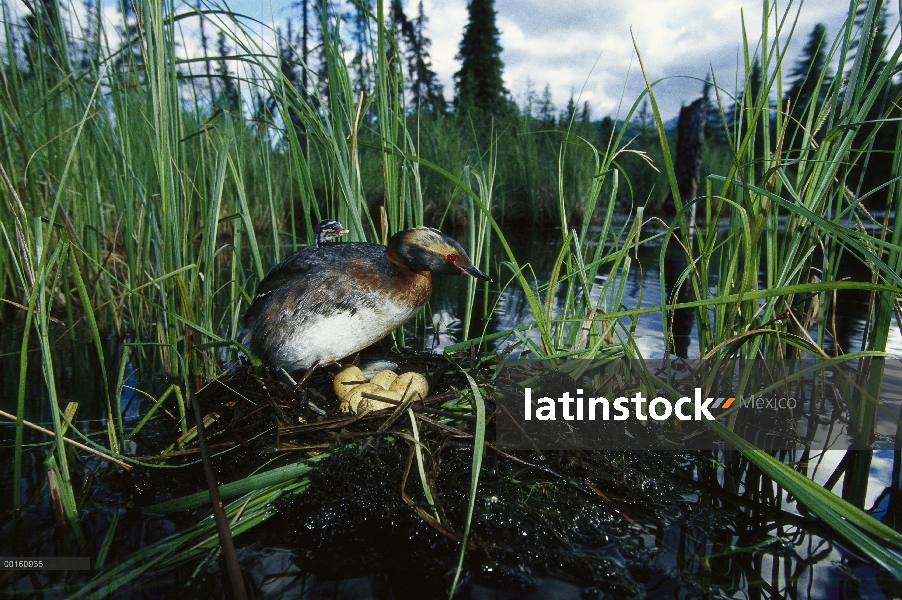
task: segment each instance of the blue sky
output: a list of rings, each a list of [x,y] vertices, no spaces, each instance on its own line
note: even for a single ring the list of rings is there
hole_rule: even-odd
[[[557,107],[563,108],[571,94],[591,103],[594,116],[612,115],[625,112],[644,87],[630,33],[631,27],[651,80],[675,76],[703,78],[713,67],[720,83],[731,92],[736,86],[736,67],[740,50],[743,16],[750,36],[755,41],[761,32],[762,2],[755,0],[645,0],[613,1],[570,0],[496,0],[506,86],[518,101],[523,99],[530,85],[540,94],[548,83]],[[430,18],[428,34],[432,41],[432,59],[449,99],[453,96],[453,74],[460,66],[454,58],[467,19],[466,0],[424,0],[425,14]],[[796,57],[816,22],[826,24],[830,41],[834,38],[847,15],[848,5],[842,0],[808,0],[802,5],[789,56]],[[677,115],[681,105],[699,97],[702,85],[698,80],[677,77],[666,81],[655,88],[665,119]],[[267,21],[282,22],[293,14],[290,0],[231,0],[232,8]],[[408,16],[415,15],[417,0],[403,2]]]
[[[589,101],[594,119],[607,115],[623,117],[645,86],[631,35],[634,36],[650,80],[664,79],[654,89],[665,120],[677,115],[680,107],[700,96],[703,78],[713,69],[719,83],[728,93],[737,89],[737,64],[741,57],[743,21],[753,50],[761,31],[762,0],[496,0],[497,22],[500,31],[505,84],[516,100],[523,103],[530,88],[540,95],[548,84],[555,104],[561,110],[572,95],[581,102]],[[429,20],[427,34],[432,41],[431,58],[449,100],[454,96],[453,75],[460,67],[455,57],[467,18],[466,0],[422,0]],[[808,0],[790,5],[791,22],[799,14],[788,54],[791,67],[816,23],[824,23],[831,43],[849,12],[845,0]],[[263,40],[262,47],[273,46],[273,27],[284,27],[289,18],[298,18],[292,0],[225,0],[233,10],[267,23],[269,27],[253,26]],[[196,20],[185,20],[182,35],[185,55],[200,55]],[[117,0],[102,0],[109,35],[114,36],[120,19]],[[82,0],[65,0],[71,20],[84,13]],[[14,18],[21,17],[26,10],[21,0],[6,0]],[[895,39],[899,39],[897,7],[891,4],[890,28]],[[418,0],[403,1],[408,17],[414,17]],[[177,12],[188,7],[177,2]]]

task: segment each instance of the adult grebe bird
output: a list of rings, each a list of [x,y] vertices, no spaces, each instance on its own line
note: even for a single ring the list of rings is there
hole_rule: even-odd
[[[472,264],[463,248],[452,238],[433,228],[419,227],[398,232],[390,238],[388,245],[351,242],[304,248],[288,257],[270,271],[259,285],[253,302],[243,317],[239,341],[272,369],[299,370],[335,362],[369,346],[412,318],[429,299],[432,287],[431,272],[454,275],[466,274],[487,281],[492,280]]]
[[[349,233],[338,221],[330,219],[324,219],[317,224],[314,229],[315,246],[320,247],[330,240]]]

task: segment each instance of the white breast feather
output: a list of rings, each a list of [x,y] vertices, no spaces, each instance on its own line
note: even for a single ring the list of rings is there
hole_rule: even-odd
[[[296,370],[308,368],[317,360],[321,365],[337,361],[365,348],[388,334],[399,325],[407,322],[418,312],[419,307],[413,308],[390,301],[386,301],[374,308],[360,308],[352,315],[348,311],[316,319],[315,325],[307,327],[297,335],[292,336],[280,350],[275,362],[289,370]]]

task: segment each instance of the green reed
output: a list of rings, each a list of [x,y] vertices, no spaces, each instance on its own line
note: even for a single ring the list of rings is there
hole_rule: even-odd
[[[884,355],[902,268],[902,187],[889,180],[887,215],[872,235],[852,166],[866,160],[877,126],[890,127],[900,98],[891,82],[901,51],[894,48],[886,67],[868,70],[868,54],[885,50],[860,46],[844,87],[813,73],[826,101],[805,108],[798,127],[791,127],[783,98],[787,35],[793,35],[798,12],[779,13],[765,1],[760,41],[745,35],[740,90],[726,90],[712,74],[729,156],[724,172],[708,174],[699,199],[680,198],[670,147],[654,95],[655,82],[629,108],[622,122],[601,136],[573,122],[551,133],[529,115],[489,125],[408,112],[399,65],[388,61],[383,1],[370,18],[375,84],[369,95],[354,89],[336,23],[324,23],[327,85],[299,91],[281,69],[285,60],[315,76],[299,59],[279,57],[255,41],[238,16],[220,6],[201,11],[209,24],[225,32],[244,71],[239,86],[273,99],[274,114],[249,118],[212,106],[196,62],[176,57],[178,22],[199,16],[195,10],[176,15],[164,0],[136,2],[144,28],[123,50],[98,37],[96,58],[79,68],[58,22],[37,21],[38,52],[26,70],[6,62],[0,72],[0,162],[4,175],[0,208],[0,296],[24,306],[7,308],[22,320],[13,495],[18,509],[29,349],[37,342],[55,443],[49,466],[56,475],[66,516],[77,533],[79,525],[62,438],[63,419],[52,352],[56,316],[89,337],[104,383],[106,452],[119,457],[126,439],[118,398],[128,361],[147,374],[163,372],[171,381],[158,401],[174,403],[183,416],[182,390],[194,374],[212,376],[235,357],[238,322],[257,283],[284,252],[312,242],[312,224],[325,215],[340,219],[354,240],[384,241],[394,231],[423,223],[424,214],[467,217],[469,253],[479,265],[499,243],[507,259],[492,277],[521,287],[535,321],[517,330],[466,341],[456,347],[514,335],[539,358],[640,356],[632,337],[640,313],[660,313],[666,332],[673,307],[695,310],[701,354],[724,358],[823,356],[838,290],[859,289],[872,293],[872,312],[860,357]],[[680,280],[690,293],[688,302],[665,290],[634,309],[622,309],[627,277],[641,266],[636,248],[647,241],[645,203],[654,196],[628,166],[651,158],[666,179],[680,214],[662,235],[662,251],[673,238],[685,248],[687,266]],[[898,540],[843,503],[808,488],[804,476],[745,447],[746,456],[875,560],[898,573],[898,564],[866,543],[868,534],[895,545]],[[539,285],[508,245],[503,226],[525,211],[538,222],[561,226],[561,246],[548,283]],[[659,139],[658,147],[636,149],[627,143],[629,123],[648,99]],[[870,265],[871,282],[837,281],[839,261],[848,252]],[[863,437],[872,428],[876,379],[869,378],[855,414]],[[847,22],[828,48],[845,65],[855,34],[853,1]],[[813,334],[799,322],[796,302],[817,298]],[[634,200],[629,219],[618,228],[612,219],[624,197]],[[693,233],[681,210],[694,201],[701,226]],[[116,353],[106,352],[105,337],[114,334],[130,341]],[[760,61],[762,82],[755,95],[750,84],[754,62]],[[894,173],[902,172],[902,142],[896,140]],[[5,22],[7,57],[13,56],[11,25]],[[871,4],[863,28],[872,29],[878,16]],[[730,221],[726,231],[712,226],[720,217]],[[468,307],[479,289],[470,281]],[[526,334],[526,328],[538,330],[538,343]]]
[[[646,90],[660,138],[660,168],[666,175],[678,210],[661,243],[661,296],[633,309],[621,310],[622,289],[635,262],[631,252],[642,240],[643,209],[634,209],[634,219],[620,232],[610,231],[611,199],[601,231],[587,230],[588,218],[579,232],[568,220],[566,164],[578,150],[586,152],[596,163],[584,196],[584,213],[591,217],[607,180],[617,194],[618,155],[630,151],[624,144],[625,125],[612,133],[607,147],[600,150],[578,135],[568,135],[560,152],[559,195],[562,245],[547,285],[538,289],[523,277],[513,255],[510,261],[532,309],[541,343],[535,343],[519,330],[507,332],[523,341],[536,358],[623,356],[640,359],[631,337],[638,314],[660,313],[665,333],[670,331],[670,313],[676,308],[694,309],[701,356],[719,359],[804,357],[865,360],[885,355],[895,300],[901,290],[902,194],[896,177],[884,183],[888,196],[886,217],[877,222],[861,204],[867,196],[857,184],[855,167],[866,161],[879,127],[894,127],[901,88],[892,85],[892,76],[902,54],[902,47],[872,48],[865,41],[877,22],[876,2],[869,4],[861,27],[865,33],[843,89],[839,77],[828,83],[821,72],[808,74],[816,80],[813,97],[824,96],[823,103],[809,102],[799,119],[783,101],[787,40],[794,34],[799,8],[778,12],[770,2],[763,3],[763,33],[757,42],[744,37],[743,90],[728,91],[714,83],[731,159],[726,173],[709,174],[698,199],[680,197],[673,157],[654,94],[655,81]],[[717,430],[749,459],[855,546],[898,577],[902,576],[902,559],[879,545],[902,546],[898,535],[861,511],[870,459],[859,451],[851,451],[858,467],[848,470],[842,499],[717,425]],[[838,348],[829,358],[823,349],[832,327],[837,291],[852,289],[871,291],[871,310],[861,350]],[[881,371],[867,368],[849,399],[855,429],[865,447],[873,434]],[[681,248],[687,265],[677,284],[689,292],[687,301],[665,286],[663,267],[668,243]],[[859,2],[853,1],[845,24],[829,48],[828,64],[836,57],[845,66],[855,34],[854,16]],[[872,279],[863,283],[839,280],[839,261],[849,253],[868,267]],[[610,270],[604,284],[596,287],[594,278],[602,264]],[[754,62],[760,61],[761,86],[751,86]],[[695,204],[700,226],[696,230],[685,209]],[[899,173],[901,144],[896,139],[893,173]],[[870,53],[889,54],[884,64],[869,59]],[[484,340],[473,340],[450,347],[455,350]],[[717,219],[728,219],[728,228],[716,228]],[[642,97],[629,110],[627,120],[635,114]],[[808,315],[796,305],[804,303],[813,312]],[[877,234],[867,232],[868,222],[877,228]]]

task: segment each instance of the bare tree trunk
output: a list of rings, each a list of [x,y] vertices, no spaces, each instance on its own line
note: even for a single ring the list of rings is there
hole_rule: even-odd
[[[704,99],[700,98],[691,104],[682,108],[679,116],[677,145],[676,152],[675,173],[683,206],[687,206],[695,200],[698,194],[700,184],[706,112]],[[666,200],[663,207],[667,214],[676,215],[676,204],[671,194]],[[693,204],[687,211],[686,217],[690,227],[694,226],[696,210]]]
[[[694,201],[698,195],[700,183],[706,111],[705,98],[701,98],[681,109],[678,125],[675,174],[687,224],[689,228],[689,238],[681,245],[673,238],[669,241],[664,260],[665,284],[671,301],[684,302],[690,300],[691,284],[686,279],[675,293],[673,288],[688,264],[685,248],[692,248],[696,217]],[[677,309],[670,314],[669,331],[665,333],[666,341],[666,353],[687,358],[695,312],[691,309]],[[677,216],[677,207],[671,194],[664,203],[663,209],[668,215]]]

